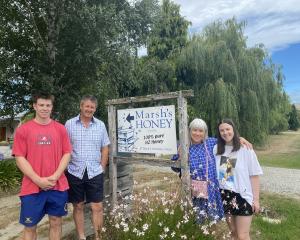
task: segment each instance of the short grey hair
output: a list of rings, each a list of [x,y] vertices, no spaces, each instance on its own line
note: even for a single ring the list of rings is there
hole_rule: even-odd
[[[204,130],[205,134],[204,139],[205,141],[208,137],[208,129],[207,125],[204,120],[197,118],[196,118],[190,123],[189,127],[190,133],[191,136],[191,131],[194,129],[200,129]]]
[[[84,102],[89,100],[90,101],[96,105],[97,108],[98,103],[97,98],[95,96],[91,95],[85,95],[81,98],[80,105],[84,103]]]

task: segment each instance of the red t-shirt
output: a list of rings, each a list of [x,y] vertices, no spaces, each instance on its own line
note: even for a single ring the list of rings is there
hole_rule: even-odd
[[[42,125],[32,120],[17,128],[14,139],[13,149],[12,152],[13,156],[21,156],[27,159],[35,172],[41,177],[47,177],[52,175],[57,169],[60,163],[62,156],[66,153],[71,153],[71,144],[65,127],[61,124],[53,120],[48,125]],[[32,182],[30,178],[24,176],[23,178],[20,195],[21,196],[37,193],[42,190],[37,185]],[[63,191],[67,190],[69,186],[65,175],[63,173],[58,180],[53,190]]]

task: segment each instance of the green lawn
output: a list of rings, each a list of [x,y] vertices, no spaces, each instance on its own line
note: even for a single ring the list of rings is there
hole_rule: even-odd
[[[277,135],[269,135],[268,146],[270,146],[265,149],[261,149],[256,151],[260,164],[264,166],[277,167],[297,169],[300,169],[300,131],[296,132],[284,132]]]
[[[300,169],[300,152],[298,153],[299,152],[295,153],[282,154],[270,155],[265,155],[259,156],[258,154],[259,161],[262,166],[279,167],[285,168]]]
[[[268,209],[267,216],[272,219],[280,219],[281,223],[277,224],[264,221],[263,217],[267,215],[264,213],[259,215],[255,217],[251,227],[252,239],[263,240],[300,240],[300,200],[293,199],[289,198],[285,198],[281,196],[274,194],[262,194],[261,199],[261,206]]]

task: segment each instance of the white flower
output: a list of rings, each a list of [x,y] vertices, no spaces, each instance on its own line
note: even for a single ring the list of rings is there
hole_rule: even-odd
[[[209,234],[208,227],[207,225],[203,225],[201,228],[201,229],[205,235],[208,235]]]
[[[149,227],[149,225],[148,224],[144,224],[142,227],[145,232]]]
[[[161,234],[159,235],[160,239],[164,239],[165,237],[165,235],[163,234]]]
[[[169,232],[169,228],[168,227],[164,227],[164,231],[165,233]]]

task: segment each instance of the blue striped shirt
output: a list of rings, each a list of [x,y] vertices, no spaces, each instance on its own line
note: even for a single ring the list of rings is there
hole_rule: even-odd
[[[71,158],[70,162],[68,166],[68,172],[73,175],[81,179],[82,179],[84,174],[85,170],[87,170],[88,178],[90,179],[102,173],[103,169],[101,165],[101,149],[104,147],[109,145],[110,143],[105,125],[102,121],[94,117],[86,129],[80,119],[80,115],[79,115],[67,121],[65,125],[72,145],[72,151]]]

